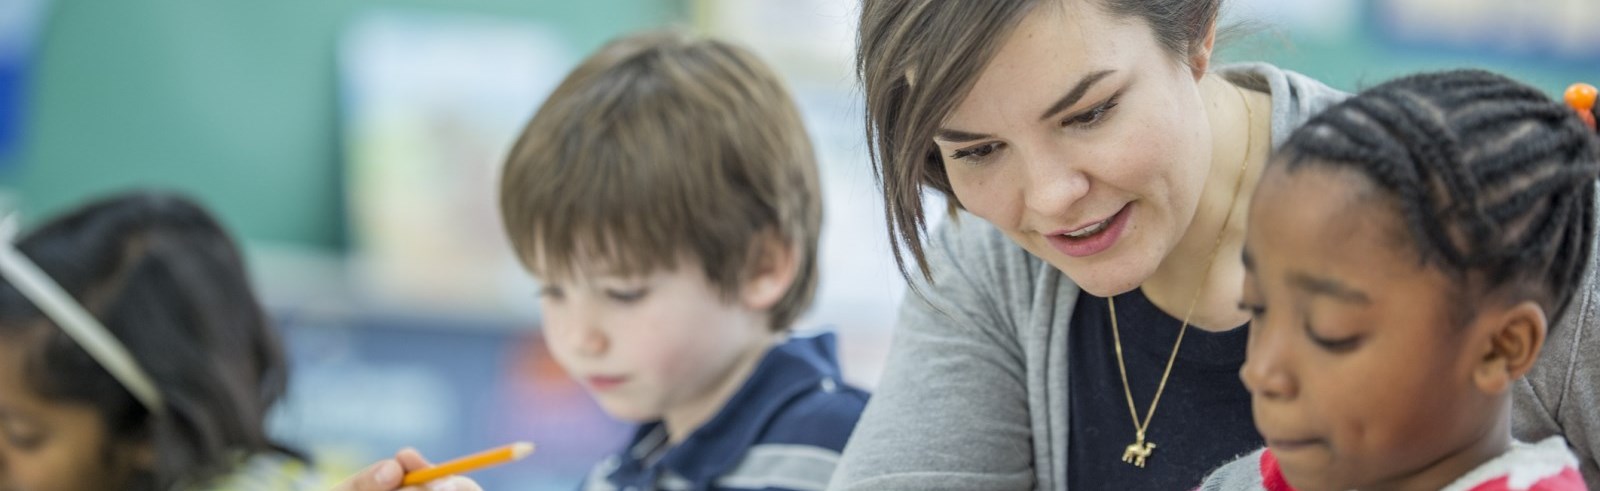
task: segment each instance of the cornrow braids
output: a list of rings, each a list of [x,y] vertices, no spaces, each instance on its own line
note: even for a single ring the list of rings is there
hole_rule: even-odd
[[[1484,292],[1503,292],[1539,301],[1556,322],[1579,286],[1595,234],[1595,181],[1600,175],[1600,141],[1573,111],[1534,88],[1497,74],[1479,70],[1460,70],[1408,76],[1373,87],[1311,119],[1284,144],[1279,155],[1291,171],[1304,165],[1326,165],[1357,170],[1395,198],[1421,258],[1458,278],[1469,279]]]

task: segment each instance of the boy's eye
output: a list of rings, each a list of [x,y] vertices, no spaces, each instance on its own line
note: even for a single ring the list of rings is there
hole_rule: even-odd
[[[559,300],[564,298],[564,291],[560,286],[544,285],[539,289],[539,296],[546,299],[553,300]]]
[[[1000,148],[1001,143],[997,142],[986,143],[961,149],[954,152],[948,157],[952,160],[962,160],[971,163],[980,163]]]
[[[637,288],[635,289],[606,289],[605,293],[610,298],[616,301],[624,303],[632,303],[643,299],[648,293],[648,289],[644,288]]]

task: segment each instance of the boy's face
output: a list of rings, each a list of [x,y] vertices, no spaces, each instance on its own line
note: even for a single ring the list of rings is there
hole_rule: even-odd
[[[18,345],[29,345],[0,338],[0,491],[88,491],[126,488],[132,449],[127,445],[109,443],[103,421],[93,407],[83,404],[63,403],[42,399],[24,378],[24,360],[30,359]]]
[[[1254,420],[1292,486],[1305,491],[1383,487],[1387,489],[1436,489],[1480,463],[1483,438],[1508,431],[1497,408],[1504,404],[1497,394],[1487,394],[1474,383],[1475,362],[1483,358],[1473,337],[1482,332],[1476,316],[1464,325],[1451,325],[1451,282],[1445,274],[1420,262],[1396,208],[1363,177],[1351,171],[1314,166],[1288,171],[1278,164],[1268,171],[1252,201],[1245,249],[1247,270],[1242,306],[1253,311],[1247,358],[1240,375],[1253,396]]]
[[[676,268],[638,276],[578,273],[575,279],[544,279],[541,302],[544,331],[556,360],[596,397],[602,407],[615,418],[638,422],[665,420],[670,431],[678,432],[681,425],[697,425],[711,416],[740,385],[774,340],[764,309],[750,308],[739,299],[725,300],[694,260],[679,260]]]

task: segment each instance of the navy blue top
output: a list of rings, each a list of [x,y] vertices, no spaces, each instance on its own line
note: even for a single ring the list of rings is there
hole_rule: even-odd
[[[660,421],[641,425],[623,451],[596,465],[582,489],[591,490],[820,490],[825,488],[843,448],[867,401],[867,392],[843,383],[837,360],[835,336],[831,333],[794,337],[768,351],[742,386],[712,418],[676,445],[669,445],[665,428]]]
[[[1070,401],[1068,460],[1069,490],[1189,490],[1198,486],[1209,472],[1234,458],[1262,447],[1264,442],[1253,425],[1251,399],[1238,374],[1245,358],[1248,325],[1217,333],[1189,327],[1157,409],[1147,430],[1146,441],[1155,445],[1143,469],[1122,461],[1124,449],[1137,439],[1116,360],[1109,308],[1106,299],[1080,292],[1068,333]],[[1141,421],[1147,412],[1183,321],[1160,310],[1138,289],[1116,297],[1118,319],[1129,384]]]

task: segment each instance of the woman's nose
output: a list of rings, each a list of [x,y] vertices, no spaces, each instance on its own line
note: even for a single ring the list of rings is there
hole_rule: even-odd
[[[1089,187],[1089,181],[1086,175],[1065,157],[1056,152],[1047,149],[1025,155],[1022,165],[1025,170],[1022,174],[1025,206],[1034,214],[1049,217],[1060,217],[1087,194]]]

